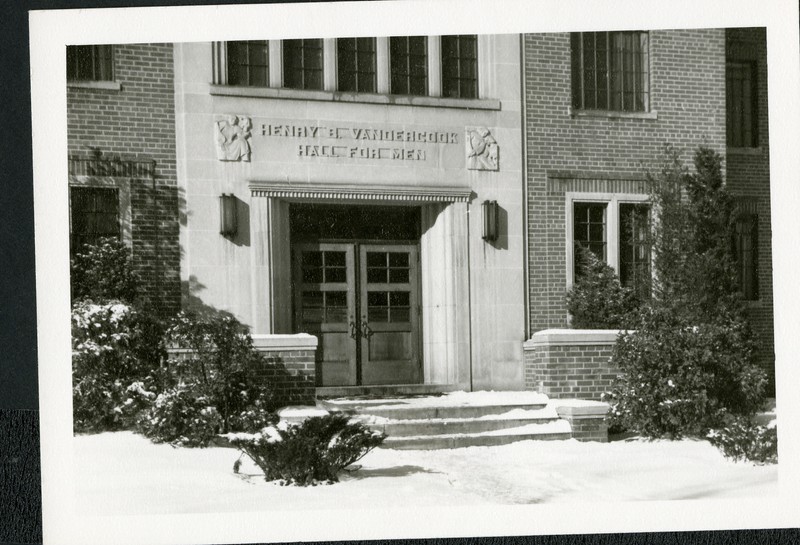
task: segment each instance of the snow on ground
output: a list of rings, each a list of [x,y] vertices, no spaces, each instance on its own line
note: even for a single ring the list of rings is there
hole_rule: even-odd
[[[341,483],[304,488],[266,483],[256,467],[244,459],[238,476],[231,471],[239,452],[228,448],[187,449],[155,444],[131,431],[74,437],[74,450],[77,511],[92,514],[154,514],[338,508],[338,509],[436,505],[528,504],[541,502],[655,500],[734,497],[770,497],[777,494],[777,466],[761,466],[729,462],[709,442],[693,440],[659,441],[628,440],[603,444],[574,441],[525,441],[503,446],[424,451],[376,449],[360,460],[361,469],[343,475]]]
[[[530,391],[477,391],[473,392],[455,391],[436,396],[402,397],[389,400],[385,399],[367,399],[344,398],[327,400],[327,403],[334,406],[342,403],[351,404],[355,402],[365,405],[373,405],[373,407],[394,407],[398,406],[409,407],[479,406],[516,405],[528,405],[545,404],[549,401],[546,395]]]

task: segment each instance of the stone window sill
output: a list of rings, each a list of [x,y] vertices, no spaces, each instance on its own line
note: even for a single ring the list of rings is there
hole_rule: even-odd
[[[210,95],[263,98],[339,102],[392,105],[487,110],[501,110],[501,104],[500,100],[486,99],[460,99],[424,96],[390,95],[362,93],[348,93],[332,91],[314,90],[303,90],[279,88],[233,86],[211,84],[210,89]]]
[[[94,89],[98,90],[121,91],[121,83],[116,81],[67,81],[67,87],[71,88]]]
[[[760,147],[727,147],[727,154],[730,155],[753,156],[760,156],[764,154],[764,148]]]
[[[619,119],[650,119],[654,120],[658,119],[658,111],[638,112],[612,111],[610,110],[588,110],[574,109],[570,106],[569,111],[569,115],[574,118],[596,118]]]

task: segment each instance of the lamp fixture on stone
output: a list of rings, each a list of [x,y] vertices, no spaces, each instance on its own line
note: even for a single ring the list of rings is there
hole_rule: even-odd
[[[227,237],[232,237],[236,236],[238,229],[237,204],[237,200],[234,194],[223,194],[219,197],[220,201],[220,234]]]
[[[482,206],[483,218],[483,233],[482,237],[485,241],[490,242],[497,241],[499,228],[498,215],[498,205],[497,201],[487,201],[489,200],[483,202]]]

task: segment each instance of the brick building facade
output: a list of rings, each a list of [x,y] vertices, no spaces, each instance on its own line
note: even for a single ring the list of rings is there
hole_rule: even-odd
[[[771,376],[774,372],[771,271],[766,69],[766,43],[764,29],[703,29],[638,32],[528,34],[524,36],[524,99],[527,200],[527,256],[530,335],[543,329],[568,327],[565,294],[574,280],[574,245],[579,239],[578,230],[593,227],[575,216],[596,206],[598,239],[579,242],[597,244],[597,252],[623,277],[622,207],[646,202],[645,169],[654,167],[667,142],[682,151],[682,160],[690,166],[694,150],[702,144],[721,154],[728,187],[737,198],[739,215],[757,220],[756,233],[748,233],[757,256],[741,258],[757,260],[757,264],[740,265],[757,275],[756,286],[746,294],[748,313],[761,344],[760,360]],[[589,79],[591,100],[600,98],[601,79],[611,78],[614,61],[598,60],[597,51],[619,39],[618,50],[641,55],[638,75],[636,59],[624,60],[631,81],[631,95],[643,88],[641,103],[613,104],[610,98],[604,103],[580,104],[587,99],[584,87]],[[753,108],[745,116],[732,119],[737,100]],[[735,93],[731,79],[739,76],[740,96]]]
[[[118,235],[131,248],[133,267],[141,282],[141,293],[158,311],[168,314],[180,309],[179,244],[179,199],[176,174],[173,44],[127,44],[111,46],[84,46],[72,50],[68,56],[67,117],[72,233],[75,241],[77,217],[82,211],[84,217],[80,228],[89,239],[101,234]],[[114,215],[118,218],[103,222],[102,215]],[[78,202],[86,205],[77,211]],[[104,192],[112,198],[103,199]]]
[[[765,32],[758,29],[702,29],[483,36],[451,36],[96,46],[73,47],[68,55],[68,138],[73,205],[73,239],[82,213],[96,227],[115,214],[121,239],[130,245],[146,297],[166,313],[199,304],[231,312],[262,337],[310,333],[318,336],[316,386],[414,383],[436,389],[524,389],[527,381],[522,344],[542,330],[569,326],[564,296],[574,280],[574,243],[592,246],[630,284],[651,273],[639,246],[622,235],[630,227],[622,221],[648,210],[644,169],[655,164],[665,142],[683,150],[687,165],[694,149],[703,144],[722,154],[727,183],[737,197],[742,221],[738,240],[750,316],[761,341],[763,365],[773,371],[773,344]],[[369,375],[372,356],[381,365],[412,362],[395,374]],[[323,233],[315,216],[340,227]]]

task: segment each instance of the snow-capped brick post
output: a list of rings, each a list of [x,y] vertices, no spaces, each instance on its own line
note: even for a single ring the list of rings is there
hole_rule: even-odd
[[[600,400],[603,393],[609,391],[619,371],[611,365],[610,360],[619,330],[548,329],[535,333],[524,345],[524,364],[525,388],[545,394],[551,398],[573,398],[593,400]]]
[[[318,341],[316,336],[306,334],[276,335],[252,335],[253,347],[265,356],[263,366],[256,374],[274,386],[279,401],[285,405],[311,405],[315,404],[316,386],[315,357]]]
[[[607,403],[584,400],[565,400],[556,404],[556,411],[559,417],[569,422],[572,429],[572,437],[579,441],[585,441],[608,442],[608,426],[606,418],[610,407]]]

